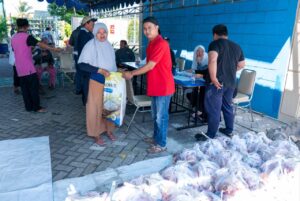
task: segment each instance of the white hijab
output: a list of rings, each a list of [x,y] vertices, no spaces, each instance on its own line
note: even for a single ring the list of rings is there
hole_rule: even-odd
[[[208,55],[205,51],[205,50],[204,46],[200,45],[199,45],[195,47],[194,52],[193,58],[192,69],[197,70],[205,70],[207,68],[208,62]],[[197,52],[200,47],[204,52],[203,58],[202,59],[200,63],[198,65],[197,58]]]
[[[96,37],[96,35],[99,30],[100,29],[104,29],[108,34],[107,26],[103,23],[96,23],[93,30],[94,38],[89,41],[84,47],[79,58],[78,63],[86,63],[96,67],[100,68],[113,72],[117,71],[117,69],[115,61],[115,53],[113,48],[111,44],[106,40],[104,42],[100,42]]]

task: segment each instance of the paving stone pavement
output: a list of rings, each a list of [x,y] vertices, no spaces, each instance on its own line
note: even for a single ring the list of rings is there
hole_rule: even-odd
[[[142,141],[145,136],[151,136],[153,129],[150,112],[145,114],[145,122],[142,122],[142,114],[138,113],[133,124],[128,134],[125,134],[125,130],[134,110],[134,106],[128,106],[126,110],[126,115],[124,125],[116,130],[117,141],[111,142],[106,136],[104,138],[107,144],[104,148],[94,144],[93,140],[86,135],[85,120],[85,108],[81,102],[81,97],[72,93],[73,85],[67,82],[64,88],[58,86],[54,91],[46,91],[46,95],[41,96],[41,105],[47,108],[48,112],[43,114],[25,111],[21,95],[15,95],[12,90],[12,87],[0,87],[0,140],[15,139],[44,136],[49,136],[51,153],[53,182],[62,179],[82,176],[96,172],[105,170],[107,168],[113,168],[151,158],[171,154],[183,149],[192,147],[195,142],[194,135],[201,130],[205,132],[206,126],[177,131],[176,128],[187,124],[187,113],[178,113],[170,115],[168,138],[168,151],[160,154],[147,154],[146,149],[150,146]],[[286,125],[272,119],[259,115],[255,115],[255,121],[251,123],[249,113],[239,109],[234,132],[236,133],[247,132],[252,130],[257,132],[286,126]]]

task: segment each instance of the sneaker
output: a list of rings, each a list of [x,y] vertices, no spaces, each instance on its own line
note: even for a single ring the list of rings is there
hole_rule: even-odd
[[[219,132],[229,137],[232,137],[233,136],[232,131],[229,131],[225,128],[219,128]]]

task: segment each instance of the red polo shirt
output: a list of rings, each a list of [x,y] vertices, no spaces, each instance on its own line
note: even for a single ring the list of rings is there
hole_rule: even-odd
[[[149,43],[146,51],[147,57],[147,62],[152,61],[156,63],[155,67],[147,73],[147,96],[165,96],[172,95],[175,91],[175,86],[174,79],[172,73],[172,64],[169,45],[167,41],[165,41],[159,34],[156,38]]]

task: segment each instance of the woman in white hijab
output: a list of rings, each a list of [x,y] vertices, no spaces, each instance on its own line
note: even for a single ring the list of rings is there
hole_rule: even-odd
[[[195,70],[203,70],[207,69],[208,65],[208,55],[205,51],[205,50],[204,46],[200,45],[199,45],[195,47],[193,57],[192,69]]]
[[[194,50],[193,61],[191,70],[196,72],[195,73],[196,78],[204,78],[209,75],[208,74],[208,55],[205,51],[205,47],[201,45],[197,45]],[[203,123],[207,121],[207,115],[204,109],[205,86],[201,86],[203,87],[195,88],[194,87],[193,92],[189,93],[187,93],[187,97],[191,103],[192,107],[198,107],[197,109],[197,113],[193,114],[194,119],[195,118],[200,118],[200,119]],[[197,99],[199,100],[198,105],[197,104]],[[197,98],[198,96],[199,94],[199,98]]]
[[[107,136],[113,141],[117,139],[113,134],[113,130],[115,129],[115,125],[111,122],[102,117],[103,109],[103,92],[104,88],[105,78],[109,76],[111,72],[117,71],[115,60],[115,54],[112,46],[107,40],[108,31],[106,25],[102,23],[98,23],[94,25],[93,33],[95,37],[88,42],[84,47],[78,61],[79,67],[81,70],[90,73],[90,77],[86,107],[86,113],[87,135],[94,138],[96,143],[100,145],[104,145],[105,143],[101,136],[102,133],[106,132]]]

